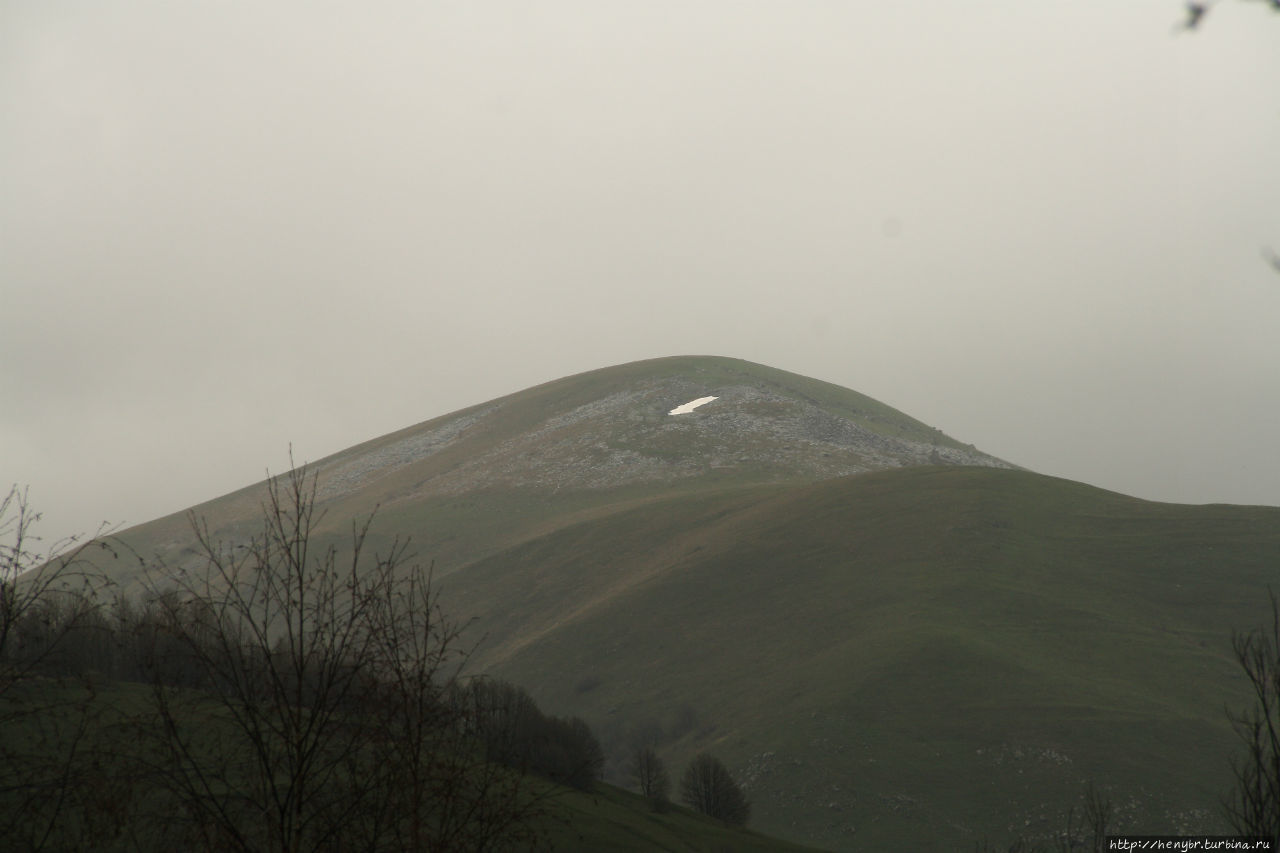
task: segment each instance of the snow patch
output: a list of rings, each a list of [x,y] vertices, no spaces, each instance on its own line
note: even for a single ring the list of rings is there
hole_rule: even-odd
[[[691,413],[694,409],[719,398],[715,396],[708,396],[699,398],[670,410],[668,415],[677,415]]]

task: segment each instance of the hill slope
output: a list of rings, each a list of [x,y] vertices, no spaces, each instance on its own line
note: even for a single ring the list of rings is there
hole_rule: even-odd
[[[710,749],[746,774],[760,829],[837,847],[883,849],[910,838],[913,849],[941,849],[1055,829],[1090,780],[1112,793],[1127,827],[1155,832],[1211,830],[1233,743],[1222,705],[1247,698],[1229,653],[1229,632],[1262,617],[1256,603],[1280,558],[1280,509],[1156,504],[1026,472],[922,467],[816,483],[682,497],[565,529],[484,561],[445,588],[453,611],[480,615],[478,666],[530,686],[540,704],[585,715],[616,747],[639,735],[657,739],[676,766],[697,750]]]
[[[1090,779],[1114,796],[1123,829],[1156,833],[1217,830],[1216,801],[1229,779],[1227,757],[1233,745],[1222,708],[1247,698],[1229,655],[1229,631],[1260,620],[1259,598],[1280,563],[1280,508],[1154,504],[1017,469],[853,391],[747,362],[711,357],[677,357],[618,366],[560,379],[376,439],[316,462],[325,536],[340,542],[352,519],[380,507],[375,549],[393,534],[412,535],[423,557],[436,560],[447,609],[459,618],[476,617],[474,668],[524,684],[549,711],[582,715],[606,736],[616,782],[629,741],[655,740],[674,772],[697,750],[711,750],[737,772],[755,802],[753,826],[773,834],[839,849],[949,849],[1051,832]],[[196,560],[185,518],[179,514],[125,532],[128,545],[172,571]],[[261,484],[194,508],[232,546],[254,534]],[[138,588],[138,565],[122,559],[110,568],[125,589]],[[667,412],[704,396],[717,398],[682,416]]]
[[[557,797],[548,823],[550,841],[556,851],[580,851],[587,853],[752,853],[817,853],[815,848],[785,842],[742,828],[729,826],[680,806],[673,805],[665,812],[655,813],[641,796],[607,785],[600,785],[591,793],[565,789]]]

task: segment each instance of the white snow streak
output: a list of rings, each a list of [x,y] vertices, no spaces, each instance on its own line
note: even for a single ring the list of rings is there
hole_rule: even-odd
[[[677,415],[691,413],[695,408],[719,398],[715,396],[709,396],[696,399],[671,410],[668,415]]]

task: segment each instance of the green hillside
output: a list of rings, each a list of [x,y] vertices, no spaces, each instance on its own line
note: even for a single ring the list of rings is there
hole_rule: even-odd
[[[777,840],[749,830],[729,827],[677,805],[662,813],[654,813],[642,797],[610,785],[601,785],[592,793],[565,790],[556,798],[549,821],[549,840],[556,851],[581,851],[585,853],[714,853],[801,853],[814,848]]]
[[[677,765],[697,750],[712,749],[745,775],[755,801],[756,827],[837,847],[884,849],[907,837],[920,850],[1055,828],[1090,779],[1112,793],[1130,830],[1215,829],[1217,800],[1229,781],[1227,758],[1233,748],[1222,705],[1247,698],[1229,652],[1229,631],[1262,618],[1258,601],[1280,558],[1280,509],[1156,504],[1021,471],[920,468],[811,484],[679,497],[559,531],[477,564],[445,588],[453,612],[479,616],[477,666],[526,684],[549,709],[573,709],[620,745],[636,732],[659,732],[668,761]]]
[[[676,357],[622,365],[560,379],[375,439],[314,463],[323,518],[318,539],[342,542],[353,518],[379,511],[370,549],[385,549],[394,535],[411,536],[423,561],[434,559],[447,610],[460,621],[474,617],[472,672],[488,672],[526,687],[549,712],[584,716],[603,737],[616,783],[630,743],[651,740],[674,772],[701,749],[722,758],[753,798],[753,829],[837,850],[972,849],[975,842],[1048,837],[1091,780],[1113,799],[1122,831],[1158,833],[1222,830],[1217,803],[1231,779],[1227,762],[1235,745],[1223,710],[1248,698],[1230,655],[1230,632],[1262,621],[1266,586],[1280,578],[1280,508],[1156,504],[1020,470],[854,391],[748,362],[715,357]],[[156,565],[151,583],[196,559],[185,517],[178,514],[124,532],[125,549]],[[221,541],[232,547],[253,535],[261,484],[193,508]],[[142,589],[140,562],[126,556],[105,566],[126,592]],[[702,396],[718,397],[692,414],[670,417],[669,409]]]

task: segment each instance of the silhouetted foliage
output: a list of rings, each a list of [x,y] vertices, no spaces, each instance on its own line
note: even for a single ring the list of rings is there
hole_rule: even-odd
[[[670,780],[664,764],[651,746],[636,746],[632,756],[630,768],[631,777],[643,796],[650,802],[652,808],[657,811],[664,811],[668,803]]]
[[[58,542],[42,553],[33,529],[41,516],[30,507],[27,490],[13,486],[0,501],[0,729],[6,736],[0,740],[0,837],[7,848],[24,850],[69,849],[87,846],[84,823],[68,822],[66,815],[77,808],[84,814],[96,794],[86,778],[91,731],[94,727],[93,685],[84,674],[103,663],[101,630],[104,626],[96,601],[101,582],[84,557],[85,546],[71,539]]]
[[[525,772],[532,772],[556,782],[587,791],[600,776],[604,765],[604,753],[594,734],[586,723],[578,718],[558,718],[544,714],[524,689],[500,680],[475,681],[466,689],[465,700],[473,708],[477,729],[484,743],[488,759]]]
[[[1269,590],[1272,625],[1245,633],[1233,632],[1232,645],[1235,658],[1247,677],[1253,694],[1253,706],[1243,711],[1228,711],[1232,726],[1245,747],[1245,757],[1232,761],[1236,785],[1223,804],[1228,817],[1239,834],[1264,836],[1273,840],[1273,846],[1280,845],[1280,605],[1274,592]]]
[[[136,635],[152,685],[154,719],[148,771],[177,806],[172,821],[183,825],[182,844],[208,850],[267,850],[291,853],[310,850],[483,850],[538,841],[532,820],[540,814],[540,796],[532,794],[520,775],[486,761],[470,706],[455,701],[464,654],[458,645],[459,627],[443,617],[432,589],[430,569],[410,563],[406,542],[395,539],[384,553],[370,554],[365,546],[372,519],[356,525],[346,549],[319,545],[312,534],[318,521],[315,477],[299,468],[269,481],[261,533],[232,549],[215,540],[204,521],[191,517],[204,565],[200,570],[170,572],[140,614]]]
[[[1086,788],[1084,812],[1092,846],[1091,850],[1098,853],[1106,849],[1106,836],[1112,832],[1112,826],[1115,816],[1115,811],[1109,797],[1105,796],[1091,781]]]
[[[363,851],[531,849],[541,845],[549,786],[530,786],[524,772],[588,790],[603,771],[604,751],[584,720],[544,715],[525,691],[511,684],[461,678],[467,655],[458,643],[461,628],[441,613],[430,570],[409,562],[406,544],[396,539],[385,553],[370,555],[365,547],[370,522],[355,526],[347,549],[315,544],[316,480],[299,469],[269,482],[261,533],[233,548],[217,542],[201,520],[191,517],[204,565],[183,570],[155,567],[163,578],[141,602],[119,597],[107,608],[74,561],[77,553],[53,564],[31,552],[28,533],[35,516],[16,489],[0,506],[0,806],[0,835],[12,849]],[[123,709],[99,698],[99,682],[124,699]],[[150,686],[119,689],[130,681]]]
[[[96,600],[101,583],[84,557],[85,545],[71,538],[54,544],[48,553],[41,553],[33,530],[41,515],[30,507],[26,490],[13,486],[0,502],[0,694],[33,674],[50,675],[66,672],[68,656],[56,657],[76,639],[83,641],[93,627],[88,622],[98,616]]]
[[[709,754],[701,753],[694,757],[686,769],[681,779],[681,798],[684,803],[694,809],[731,825],[744,826],[750,818],[750,806],[741,789],[721,762]]]

